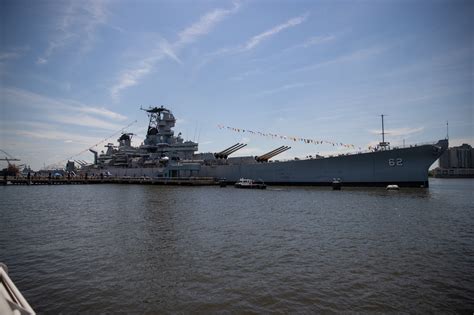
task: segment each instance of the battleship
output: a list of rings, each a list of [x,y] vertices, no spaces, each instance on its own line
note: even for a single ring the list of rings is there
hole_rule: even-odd
[[[281,161],[272,158],[292,148],[288,146],[282,146],[260,156],[246,156],[234,157],[230,156],[246,146],[243,142],[235,144],[219,152],[198,153],[198,143],[191,141],[184,141],[180,132],[176,137],[173,130],[176,120],[171,111],[162,106],[143,109],[150,116],[146,137],[141,145],[137,147],[132,146],[132,133],[122,133],[116,145],[108,143],[100,154],[94,150],[90,150],[94,155],[94,163],[84,168],[84,172],[93,172],[117,177],[183,178],[211,177],[221,182],[236,183],[240,178],[259,179],[270,185],[330,185],[336,177],[346,186],[378,186],[397,185],[401,187],[428,187],[428,169],[448,147],[448,139],[440,140],[434,143],[404,147],[391,147],[384,137],[382,116],[382,141],[373,150],[325,157],[320,156]]]

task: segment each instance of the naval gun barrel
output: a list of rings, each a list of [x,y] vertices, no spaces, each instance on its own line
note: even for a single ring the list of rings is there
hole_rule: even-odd
[[[227,156],[241,148],[246,145],[240,144],[242,143],[238,143],[236,144],[231,146],[213,155],[217,158],[227,158]]]
[[[240,145],[240,143],[238,143],[233,145],[232,146],[225,149],[221,151],[214,154],[216,158],[220,158],[224,156],[226,152]]]
[[[82,166],[85,166],[85,163],[80,160],[74,160],[76,163]]]
[[[240,145],[227,152],[226,153],[224,156],[224,158],[226,158],[231,154],[232,154],[246,146],[248,145],[246,144],[240,144]]]
[[[282,148],[266,157],[267,161],[268,160],[274,157],[275,156],[280,154],[292,148],[288,146],[286,146]]]
[[[227,149],[223,154],[223,155],[227,156],[235,152],[241,148],[247,145],[245,144],[237,143],[236,145],[231,148]]]
[[[266,162],[273,157],[286,151],[292,148],[287,146],[286,146],[282,146],[278,148],[260,156],[256,157],[256,160],[259,162]]]
[[[280,146],[282,147],[278,147],[278,148],[268,152],[258,157],[258,158],[263,159],[280,150],[286,147],[284,146]]]
[[[268,152],[264,154],[257,157],[255,158],[258,160],[264,160],[269,156],[274,153],[278,152],[278,151],[283,149],[285,147],[283,146],[282,146],[278,148]]]

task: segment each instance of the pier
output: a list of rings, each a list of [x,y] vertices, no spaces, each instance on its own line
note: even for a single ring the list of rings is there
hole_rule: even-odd
[[[43,178],[45,177],[37,178],[33,177],[29,179],[24,177],[8,177],[6,178],[0,178],[0,185],[69,185],[92,184],[131,184],[154,185],[164,185],[187,186],[202,186],[219,185],[218,181],[211,177],[163,178],[133,177],[128,178],[122,177],[106,177],[102,178],[98,177],[87,178],[85,177],[63,178]]]

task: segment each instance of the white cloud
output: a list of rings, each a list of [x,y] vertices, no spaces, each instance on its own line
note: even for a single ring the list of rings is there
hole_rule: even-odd
[[[36,63],[40,65],[42,64],[46,64],[48,61],[47,59],[40,57],[38,57]]]
[[[119,121],[122,121],[127,120],[127,117],[123,115],[109,110],[102,107],[103,108],[91,107],[87,106],[84,106],[73,109],[81,112],[94,114],[108,118]]]
[[[1,52],[0,55],[0,61],[2,61],[12,59],[18,58],[20,55],[20,53],[16,52]]]
[[[80,126],[91,127],[100,129],[113,130],[120,130],[123,126],[102,120],[88,115],[80,114],[69,114],[67,115],[53,114],[49,116],[52,121],[66,125],[75,125]]]
[[[180,64],[182,64],[176,53],[174,46],[169,43],[163,38],[159,43],[157,47],[153,50],[151,55],[138,61],[134,65],[123,71],[120,74],[115,85],[110,89],[110,93],[113,99],[117,101],[122,90],[137,85],[139,81],[153,70],[157,62],[158,62],[166,57],[168,57]]]
[[[0,121],[0,132],[3,145],[3,149],[21,160],[21,163],[26,163],[31,165],[34,169],[38,169],[43,166],[43,163],[48,164],[60,162],[62,168],[67,157],[78,158],[80,151],[85,153],[81,155],[81,159],[91,159],[92,155],[86,149],[98,143],[95,147],[98,151],[103,149],[104,141],[111,141],[116,139],[117,133],[112,134],[104,128],[93,128],[93,130],[86,128],[82,128],[80,132],[75,132],[76,128],[67,123],[67,119],[76,119],[68,117],[54,117],[54,122],[43,122],[19,120]],[[93,125],[94,119],[84,122],[84,125]],[[58,119],[64,119],[66,124],[58,123]]]
[[[294,47],[300,47],[307,48],[312,46],[317,45],[330,41],[334,40],[336,37],[333,35],[328,35],[326,36],[314,36],[308,39],[303,43]]]
[[[95,31],[98,26],[105,23],[107,19],[106,5],[106,0],[90,0],[86,1],[70,1],[56,27],[56,31],[52,34],[47,47],[43,53],[37,59],[36,64],[41,65],[46,64],[54,53],[58,50],[66,46],[76,43],[80,46],[79,51],[85,52],[90,50],[95,40]]]
[[[260,95],[266,95],[273,94],[291,89],[304,87],[311,86],[321,83],[319,82],[298,82],[294,83],[286,84],[285,85],[278,87],[274,89],[265,90],[257,94]]]
[[[29,46],[26,46],[22,47],[10,47],[6,48],[2,47],[2,51],[0,51],[0,72],[3,72],[6,65],[13,60],[17,59],[21,57],[25,54],[25,52],[29,50]]]
[[[103,107],[90,106],[73,100],[61,99],[52,98],[24,90],[13,88],[1,88],[0,90],[3,96],[3,104],[5,111],[13,113],[17,111],[34,110],[40,110],[40,118],[53,122],[62,123],[66,123],[100,128],[114,130],[120,129],[119,125],[110,122],[106,120],[91,116],[91,115],[103,117],[115,121],[123,121],[128,118],[121,114],[114,112]]]
[[[309,14],[308,13],[290,19],[284,23],[277,25],[266,31],[252,37],[243,44],[233,47],[225,47],[213,52],[207,54],[203,59],[195,68],[196,72],[199,68],[200,69],[217,57],[234,54],[246,52],[251,50],[258,46],[262,42],[288,28],[296,26],[304,22],[308,18]],[[240,80],[243,78],[238,76],[230,79],[236,80]]]
[[[238,49],[241,51],[247,51],[253,49],[263,41],[275,35],[288,28],[296,26],[304,22],[307,18],[309,14],[305,14],[300,16],[293,18],[282,24],[276,26],[268,30],[253,37],[246,42],[243,46]]]
[[[14,132],[18,135],[29,137],[37,139],[41,139],[54,140],[65,142],[72,142],[84,145],[88,145],[92,144],[100,139],[96,137],[91,137],[81,136],[76,134],[63,132],[63,131],[44,130],[38,131],[40,130],[18,130]]]
[[[183,64],[176,53],[186,45],[195,42],[198,38],[207,34],[220,22],[228,16],[238,11],[240,5],[234,2],[234,6],[230,9],[216,9],[202,16],[197,22],[186,28],[178,34],[178,40],[171,44],[164,40],[160,42],[153,55],[144,58],[131,67],[120,74],[116,84],[110,89],[110,93],[113,99],[117,100],[122,90],[138,84],[141,79],[152,71],[157,62],[161,61],[165,57],[169,57],[179,63]],[[224,48],[214,53],[208,55],[208,58],[226,54],[248,51],[256,47],[262,42],[288,28],[296,26],[304,22],[308,18],[308,13],[300,16],[292,18],[287,21],[251,38],[244,44],[234,48]],[[205,59],[203,65],[209,60]]]
[[[190,43],[194,42],[199,37],[207,34],[220,22],[226,17],[231,14],[235,13],[239,8],[240,4],[236,2],[233,8],[229,9],[216,9],[204,15],[195,23],[181,31],[178,36],[179,38],[175,45],[175,46],[179,46]]]
[[[231,80],[239,81],[243,80],[248,77],[254,75],[262,73],[263,72],[259,69],[255,69],[253,70],[247,71],[243,73],[236,75],[228,79]]]
[[[113,99],[117,100],[121,91],[122,90],[135,85],[138,84],[140,79],[151,71],[157,61],[162,59],[164,55],[160,55],[148,58],[140,61],[137,67],[126,70],[119,76],[118,82],[111,88],[110,92]]]
[[[180,64],[182,64],[182,62],[178,57],[173,47],[167,41],[163,39],[158,49],[158,53],[160,52],[169,57],[175,61]]]
[[[330,35],[312,36],[301,43],[288,47],[284,49],[265,56],[251,59],[252,62],[262,62],[269,63],[270,60],[280,58],[299,49],[306,49],[315,46],[330,42],[339,38],[339,35],[332,34]],[[280,64],[277,62],[271,62],[274,66]]]
[[[66,130],[59,130],[57,125],[49,123],[29,121],[0,121],[2,133],[6,140],[8,140],[15,136],[13,143],[20,143],[21,140],[18,137],[24,138],[25,137],[33,139],[54,140],[69,143],[73,142],[84,145],[90,145],[99,141],[104,134],[89,136],[85,134],[72,133]]]
[[[423,131],[424,127],[411,128],[407,127],[403,127],[403,128],[390,129],[386,129],[385,132],[388,135],[395,137],[406,136]],[[370,130],[370,133],[375,134],[380,134],[382,130]]]
[[[119,74],[117,81],[110,89],[110,94],[114,100],[118,100],[121,91],[132,86],[137,85],[140,80],[152,71],[157,63],[167,57],[168,57],[180,64],[182,63],[178,56],[178,52],[185,46],[194,42],[199,38],[211,32],[216,26],[221,21],[228,16],[238,11],[240,5],[236,1],[231,9],[215,9],[201,16],[198,21],[181,31],[178,35],[178,39],[175,43],[170,43],[163,38],[151,54],[146,56]]]
[[[222,48],[214,52],[208,54],[206,59],[201,63],[200,67],[209,62],[210,59],[223,55],[239,53],[249,51],[258,46],[262,42],[288,28],[296,26],[302,23],[306,20],[309,15],[304,13],[303,15],[296,17],[290,19],[284,23],[277,25],[266,31],[252,37],[245,43],[235,47],[228,47]]]
[[[386,51],[389,48],[385,46],[375,46],[368,48],[360,49],[338,57],[322,62],[305,66],[294,70],[292,72],[308,71],[331,65],[347,62],[351,62],[360,60],[368,58]]]
[[[74,133],[63,130],[57,130],[55,126],[47,125],[42,127],[33,123],[25,122],[21,124],[17,123],[9,125],[10,127],[6,130],[2,130],[2,138],[5,150],[21,160],[22,161],[18,163],[30,165],[33,169],[37,170],[41,168],[46,164],[59,163],[60,167],[64,167],[65,160],[68,157],[78,158],[77,153],[102,140],[100,135],[89,136],[82,134]],[[92,159],[92,154],[84,150],[85,154],[81,155],[81,159]],[[3,129],[3,122],[1,122]]]

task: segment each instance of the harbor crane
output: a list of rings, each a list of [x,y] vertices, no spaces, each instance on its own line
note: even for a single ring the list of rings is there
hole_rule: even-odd
[[[19,166],[16,165],[12,163],[9,162],[14,161],[20,161],[20,159],[15,158],[9,154],[5,151],[0,149],[0,151],[6,155],[4,158],[0,158],[0,161],[6,161],[8,165],[8,167],[1,170],[1,174],[2,172],[5,179],[7,175],[8,177],[8,174],[16,176],[16,175],[19,171]],[[20,165],[20,167],[22,166],[24,165]]]
[[[8,164],[9,167],[11,165],[10,161],[20,161],[20,159],[15,158],[9,154],[5,151],[0,149],[0,151],[6,155],[4,158],[0,158],[0,161],[6,161]]]

